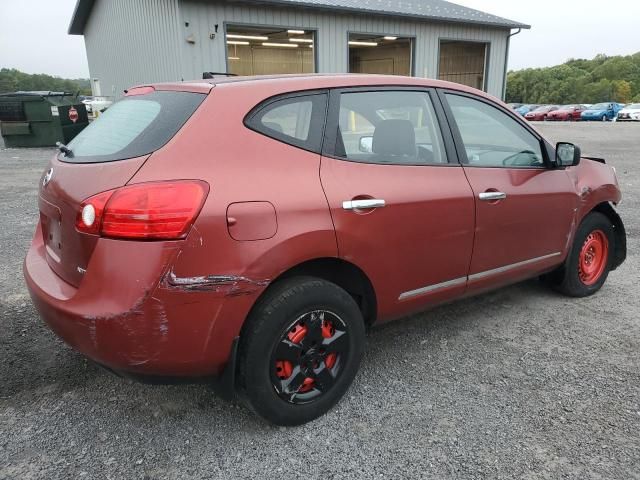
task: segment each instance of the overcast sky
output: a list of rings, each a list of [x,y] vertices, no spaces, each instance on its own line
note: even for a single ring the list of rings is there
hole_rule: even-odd
[[[457,3],[531,25],[532,29],[513,37],[509,65],[510,69],[555,65],[571,58],[591,58],[600,52],[610,55],[635,53],[640,50],[640,0],[456,0]],[[83,37],[66,35],[67,29],[76,0],[0,0],[0,67],[16,68],[29,73],[46,73],[70,78],[85,77],[89,76]]]

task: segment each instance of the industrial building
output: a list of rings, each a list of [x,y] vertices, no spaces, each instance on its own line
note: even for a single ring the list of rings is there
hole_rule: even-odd
[[[498,97],[504,94],[510,37],[528,25],[440,0],[224,0],[78,0],[69,28],[69,33],[84,36],[94,95],[118,98],[127,87],[141,83],[200,79],[205,71],[246,75],[293,73],[374,73],[418,76],[448,80],[476,87]]]

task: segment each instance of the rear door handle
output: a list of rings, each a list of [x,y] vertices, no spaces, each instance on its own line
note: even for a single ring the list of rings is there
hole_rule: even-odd
[[[383,207],[387,204],[384,199],[360,199],[362,200],[357,200],[343,201],[342,206],[343,210],[351,210],[370,209]]]
[[[479,199],[485,201],[494,201],[499,200],[506,199],[507,196],[506,193],[495,191],[490,191],[488,192],[483,192],[479,194]]]

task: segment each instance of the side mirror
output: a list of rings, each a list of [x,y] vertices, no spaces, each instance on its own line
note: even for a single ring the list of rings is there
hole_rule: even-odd
[[[364,137],[360,137],[359,144],[359,151],[365,153],[373,153],[373,136],[362,136]]]
[[[563,142],[559,142],[556,146],[556,155],[555,162],[558,167],[574,166],[579,164],[581,156],[581,151],[579,147],[571,143]]]

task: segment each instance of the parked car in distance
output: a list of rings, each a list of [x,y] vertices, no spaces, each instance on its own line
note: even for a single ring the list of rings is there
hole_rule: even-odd
[[[581,120],[586,121],[612,121],[616,118],[617,114],[621,108],[621,105],[615,102],[604,102],[593,105],[581,113]]]
[[[585,109],[584,105],[575,104],[571,105],[567,105],[561,106],[556,110],[548,114],[546,120],[551,121],[577,121],[581,120],[581,114]]]
[[[533,104],[525,104],[527,105],[522,105],[514,110],[522,116],[524,116],[529,112],[539,107],[539,105]]]
[[[521,107],[524,104],[518,103],[508,103],[510,104],[506,104],[512,109],[515,110]]]
[[[536,108],[530,111],[523,116],[530,121],[542,121],[546,120],[549,113],[554,111],[560,108],[556,105],[544,105]]]
[[[86,106],[88,112],[94,116],[98,116],[98,115],[103,112],[114,103],[106,97],[91,97],[91,99],[83,102]]]
[[[564,295],[583,297],[594,294],[626,257],[625,229],[614,207],[622,199],[615,172],[604,160],[581,158],[579,147],[569,143],[551,144],[504,104],[478,90],[458,84],[420,78],[368,75],[310,75],[226,78],[134,87],[51,159],[39,181],[39,221],[23,266],[27,287],[38,312],[53,331],[73,348],[114,372],[153,381],[218,378],[218,388],[229,396],[234,392],[262,417],[278,425],[298,425],[320,416],[338,402],[354,379],[363,355],[366,328],[447,302],[538,276]]]
[[[640,121],[640,103],[633,103],[626,106],[618,112],[617,121],[623,121],[621,122],[630,121]]]

